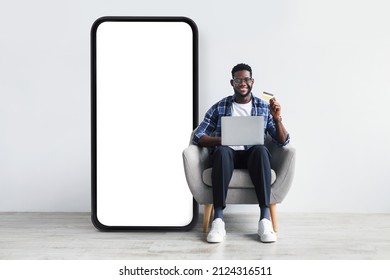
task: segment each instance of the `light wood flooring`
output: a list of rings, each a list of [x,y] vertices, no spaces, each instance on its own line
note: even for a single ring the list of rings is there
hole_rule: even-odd
[[[227,212],[225,216],[227,235],[225,242],[218,244],[210,244],[206,242],[206,235],[202,231],[202,215],[199,216],[199,221],[195,228],[187,232],[100,232],[93,227],[90,218],[90,213],[0,213],[0,259],[6,260],[51,259],[60,260],[64,259],[79,260],[86,259],[97,260],[110,259],[114,260],[127,259],[189,259],[193,260],[224,259],[255,259],[286,260],[291,259],[304,260],[308,259],[325,260],[390,259],[390,214],[315,214],[279,213],[279,225],[278,242],[270,244],[260,243],[257,234],[257,212]]]

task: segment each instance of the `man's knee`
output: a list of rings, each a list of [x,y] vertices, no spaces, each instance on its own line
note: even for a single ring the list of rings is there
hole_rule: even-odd
[[[233,151],[230,147],[226,146],[217,146],[214,152],[214,158],[218,157],[219,158],[228,158],[233,156]]]
[[[258,145],[251,147],[251,149],[249,159],[250,162],[253,162],[253,160],[263,162],[265,161],[270,162],[271,158],[270,152],[269,151],[266,146],[262,145]]]
[[[252,152],[252,153],[262,156],[268,156],[270,155],[268,150],[266,146],[262,145],[256,145],[251,148]]]

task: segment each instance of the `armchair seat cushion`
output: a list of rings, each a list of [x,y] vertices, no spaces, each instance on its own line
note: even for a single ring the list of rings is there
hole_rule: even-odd
[[[232,178],[229,185],[229,188],[244,189],[252,189],[255,187],[254,186],[249,175],[249,173],[247,169],[235,169],[233,172]],[[212,168],[208,168],[203,171],[202,176],[202,180],[204,184],[210,187],[212,186],[211,173],[212,175]],[[271,185],[275,182],[276,178],[276,174],[274,170],[271,170]]]

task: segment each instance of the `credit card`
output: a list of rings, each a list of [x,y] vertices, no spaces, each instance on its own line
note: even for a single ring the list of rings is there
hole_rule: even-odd
[[[262,99],[268,102],[271,101],[269,100],[275,97],[274,94],[266,92],[263,92]]]

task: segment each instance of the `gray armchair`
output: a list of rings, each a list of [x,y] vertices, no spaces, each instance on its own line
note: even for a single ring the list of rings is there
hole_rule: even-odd
[[[183,158],[185,174],[188,185],[195,200],[200,204],[204,205],[203,229],[204,233],[208,231],[208,227],[213,210],[212,205],[213,201],[212,196],[211,174],[212,168],[209,168],[208,155],[208,149],[196,145],[190,144],[183,152]],[[283,147],[279,147],[271,141],[271,137],[267,136],[265,143],[272,156],[271,161],[271,198],[270,213],[274,231],[277,232],[278,228],[276,210],[276,204],[282,202],[287,194],[292,184],[295,166],[295,149],[289,144]],[[226,204],[258,204],[254,188],[247,170],[241,169],[235,169],[230,183]]]

